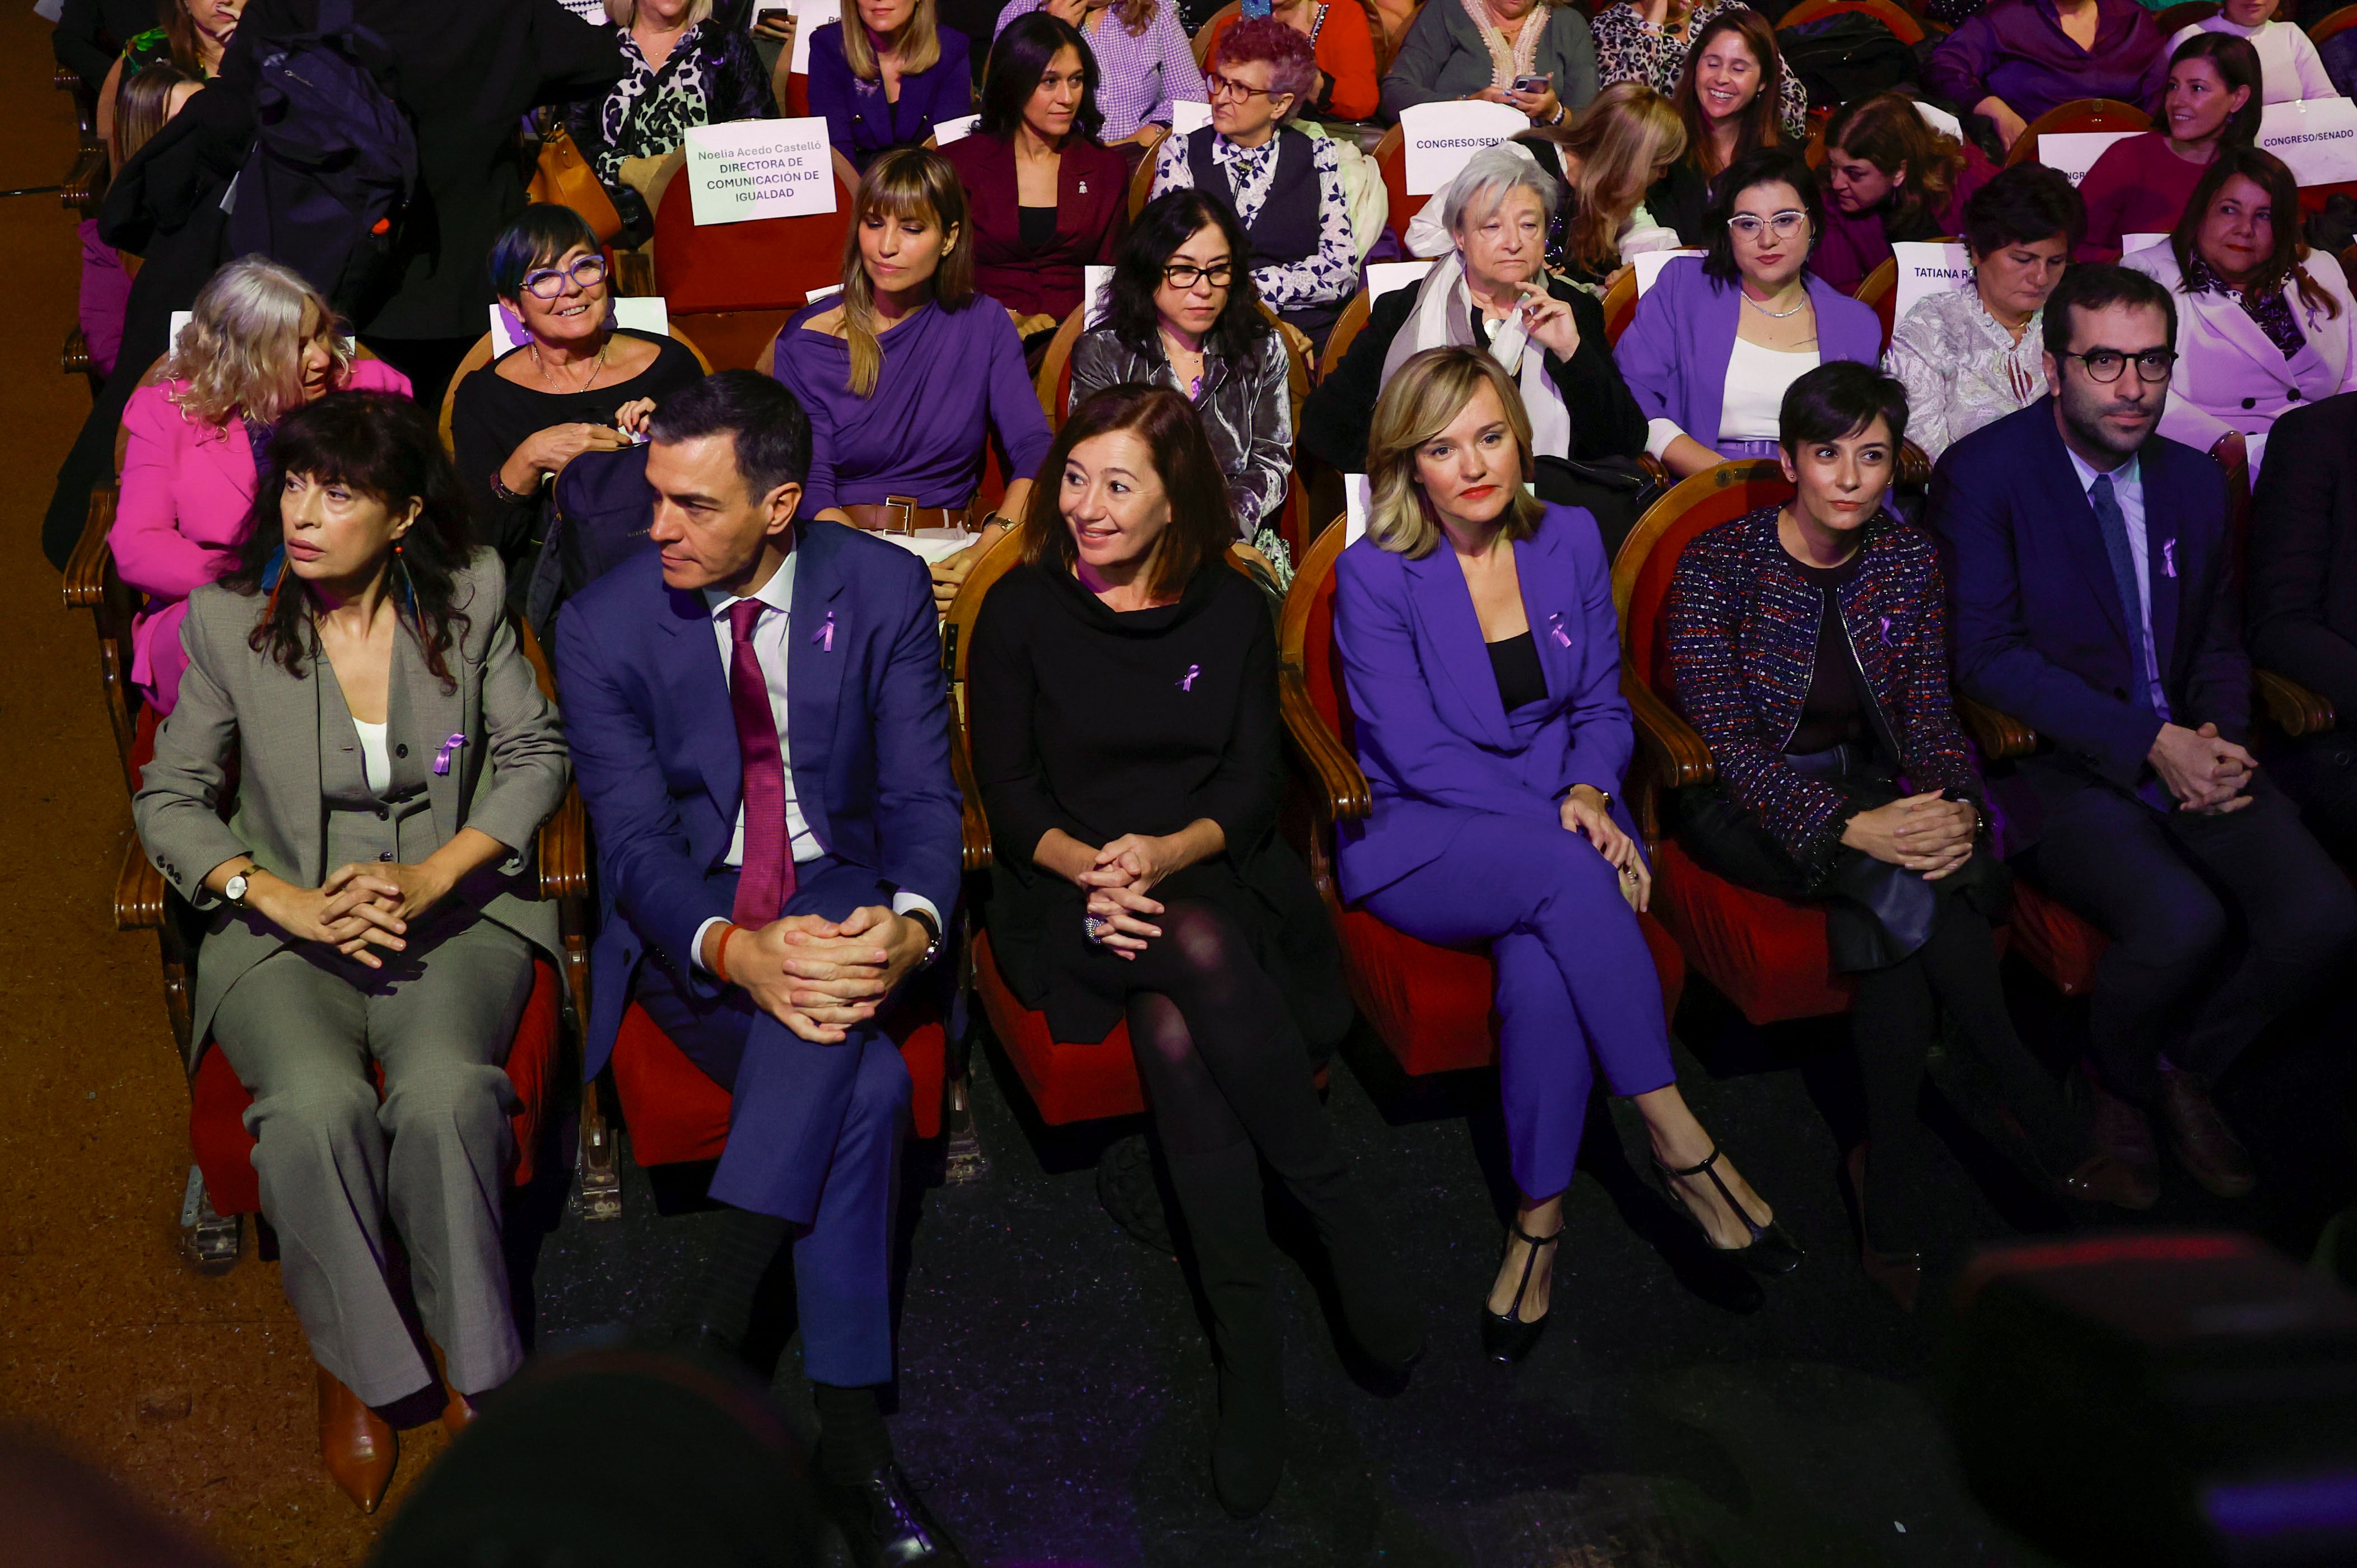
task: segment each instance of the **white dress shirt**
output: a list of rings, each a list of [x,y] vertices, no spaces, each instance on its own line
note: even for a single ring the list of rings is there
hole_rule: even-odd
[[[788,721],[791,609],[798,555],[790,552],[780,568],[750,596],[764,607],[755,623],[751,640],[755,656],[762,673],[772,720],[776,727],[783,774],[784,810],[792,859],[798,866],[827,854],[809,824],[798,802]],[[708,589],[705,590],[725,682],[730,677],[734,645],[731,610],[741,597]],[[891,907],[897,915],[919,908],[931,917],[935,931],[942,930],[942,915],[930,899],[903,889],[895,894]],[[742,867],[745,834],[745,810],[741,800],[724,864],[731,867]],[[703,939],[713,926],[729,922],[716,916],[700,925],[692,949],[696,963],[702,964]]]
[[[2133,456],[2110,473],[2114,495],[2121,511],[2129,547],[2138,598],[2141,638],[2153,711],[2165,721],[2171,717],[2160,674],[2160,662],[2156,654],[2152,624],[2146,506],[2141,481],[2140,456]],[[2066,451],[2083,492],[2091,492],[2100,474],[2066,446]],[[2126,368],[2126,374],[2139,373],[2132,364]]]

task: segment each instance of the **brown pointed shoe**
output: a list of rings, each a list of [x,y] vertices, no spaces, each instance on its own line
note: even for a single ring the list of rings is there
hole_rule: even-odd
[[[317,1411],[322,1458],[332,1479],[366,1514],[376,1511],[393,1477],[397,1461],[397,1437],[390,1426],[328,1370],[317,1369]]]
[[[2172,1132],[2172,1148],[2179,1161],[2202,1187],[2218,1197],[2231,1198],[2248,1196],[2257,1182],[2247,1150],[2222,1117],[2199,1074],[2174,1068],[2161,1069],[2160,1105]]]
[[[446,1355],[437,1344],[432,1348],[437,1376],[447,1398],[439,1421],[447,1437],[453,1440],[476,1420],[478,1413],[469,1397],[458,1391],[447,1380]]]

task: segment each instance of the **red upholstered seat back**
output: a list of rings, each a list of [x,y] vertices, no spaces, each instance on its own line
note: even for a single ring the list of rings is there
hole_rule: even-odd
[[[673,178],[664,191],[656,217],[653,250],[657,289],[673,315],[797,308],[805,303],[811,289],[839,284],[853,195],[837,177],[835,212],[697,227],[688,177]]]
[[[1646,686],[1667,696],[1665,600],[1679,556],[1689,541],[1706,530],[1744,515],[1755,508],[1789,499],[1794,489],[1774,463],[1729,464],[1681,482],[1650,509],[1622,545],[1614,570],[1616,597],[1620,601],[1624,663]]]

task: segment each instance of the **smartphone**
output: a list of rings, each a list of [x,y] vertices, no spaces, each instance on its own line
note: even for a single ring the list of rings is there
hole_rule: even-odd
[[[781,27],[787,25],[791,17],[791,12],[784,7],[770,7],[759,10],[755,16],[755,26],[771,26]]]
[[[1551,88],[1552,73],[1519,74],[1513,81],[1512,91],[1519,93],[1543,93]]]

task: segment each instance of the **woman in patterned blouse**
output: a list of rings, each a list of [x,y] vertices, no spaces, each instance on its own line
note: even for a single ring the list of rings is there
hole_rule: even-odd
[[[576,104],[566,116],[567,131],[604,184],[635,243],[652,233],[652,215],[630,177],[682,145],[688,127],[778,116],[774,93],[746,34],[713,16],[714,0],[604,0],[627,69],[607,96]]]
[[[1666,95],[1674,91],[1684,69],[1690,43],[1711,20],[1730,10],[1747,9],[1736,0],[1623,0],[1598,15],[1591,25],[1600,81],[1606,84],[1624,81],[1647,82]],[[1803,142],[1808,136],[1806,91],[1789,62],[1780,62],[1781,81],[1779,101],[1785,137]]]
[[[1975,270],[1971,286],[1938,291],[1921,301],[1898,324],[1887,353],[1887,369],[1905,385],[1911,411],[1910,435],[1933,461],[1955,440],[2047,394],[2041,330],[2043,305],[2058,285],[2083,227],[2083,207],[2066,176],[2034,162],[2000,171],[1965,204],[1964,229]]]
[[[1265,17],[1240,23],[1223,34],[1204,74],[1213,96],[1212,124],[1164,141],[1157,152],[1154,195],[1194,187],[1231,206],[1249,242],[1250,274],[1260,299],[1319,346],[1359,285],[1359,257],[1334,143],[1283,124],[1286,116],[1307,99],[1317,71],[1310,42],[1284,23]]]

